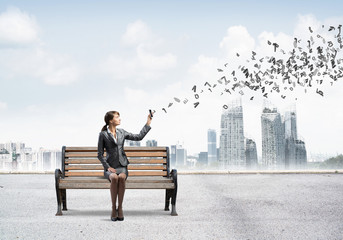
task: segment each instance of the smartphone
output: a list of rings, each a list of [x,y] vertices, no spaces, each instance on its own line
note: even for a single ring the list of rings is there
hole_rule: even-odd
[[[153,113],[151,109],[149,109],[150,117],[152,118],[153,117]]]

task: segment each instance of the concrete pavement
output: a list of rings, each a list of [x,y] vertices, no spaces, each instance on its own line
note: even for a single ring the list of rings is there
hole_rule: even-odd
[[[110,216],[111,204],[109,190],[67,190],[68,211],[64,212],[64,216],[55,216],[56,210],[56,198],[54,182],[54,176],[50,174],[33,175],[27,174],[0,174],[0,239],[343,239],[343,174],[328,173],[324,174],[220,174],[179,175],[179,188],[176,205],[179,216],[175,217],[170,216],[170,212],[163,211],[165,190],[127,190],[124,202],[125,222],[110,222]]]

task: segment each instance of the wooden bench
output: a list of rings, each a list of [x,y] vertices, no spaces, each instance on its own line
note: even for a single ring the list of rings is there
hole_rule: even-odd
[[[165,202],[165,211],[169,211],[169,203],[171,198],[172,207],[171,216],[177,216],[175,205],[177,192],[177,169],[170,170],[169,147],[123,147],[130,163],[128,166],[129,175],[126,181],[126,189],[166,189]],[[67,198],[66,189],[110,189],[110,182],[104,178],[104,170],[102,164],[97,158],[97,147],[68,147],[62,146],[62,170],[58,169],[55,170],[55,177],[57,201],[57,211],[56,216],[61,215],[63,210],[67,210]],[[61,210],[61,205],[63,205],[63,209]]]

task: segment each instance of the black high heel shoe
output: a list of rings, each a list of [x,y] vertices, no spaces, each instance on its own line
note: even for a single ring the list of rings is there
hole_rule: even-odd
[[[124,217],[120,218],[119,215],[119,209],[117,209],[117,213],[118,215],[117,220],[120,221],[124,221]]]
[[[118,217],[113,217],[111,213],[111,221],[117,221],[118,219]],[[117,216],[117,212],[116,210],[116,214]]]

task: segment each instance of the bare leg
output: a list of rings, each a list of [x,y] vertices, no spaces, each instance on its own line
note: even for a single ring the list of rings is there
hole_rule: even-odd
[[[122,221],[124,218],[122,206],[123,201],[124,197],[125,190],[126,174],[124,173],[120,173],[119,175],[118,192],[118,220]]]
[[[117,174],[113,173],[112,173],[109,178],[110,178],[111,184],[110,188],[112,204],[112,208],[111,219],[112,221],[116,221],[117,219],[116,206],[116,202],[118,191],[118,179],[119,179]]]

